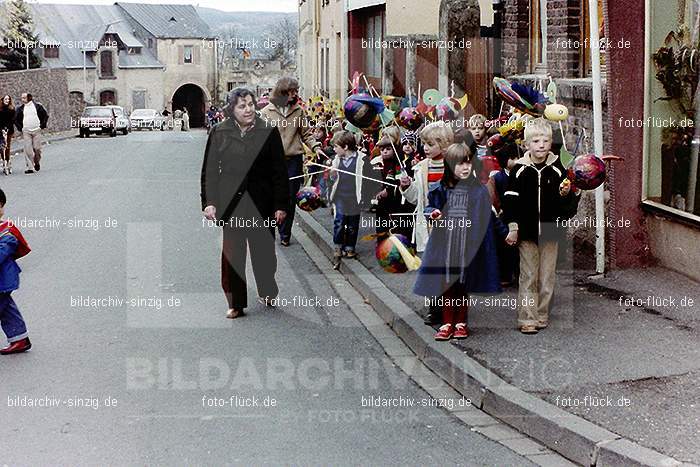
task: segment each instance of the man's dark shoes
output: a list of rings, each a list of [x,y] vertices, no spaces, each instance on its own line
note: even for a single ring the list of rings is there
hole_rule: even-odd
[[[288,239],[282,239],[280,242],[282,246],[287,247],[291,246],[290,245],[290,240]]]
[[[0,350],[0,354],[5,355],[20,353],[28,351],[32,346],[30,341],[28,337],[12,343],[7,347]]]
[[[23,173],[27,174],[31,174],[34,173],[34,170],[28,169]]]
[[[37,172],[40,171],[40,165],[37,161],[34,165],[34,167]]]

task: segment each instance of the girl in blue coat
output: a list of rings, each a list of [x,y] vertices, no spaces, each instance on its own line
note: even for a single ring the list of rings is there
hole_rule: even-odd
[[[446,150],[444,174],[441,183],[430,191],[424,213],[432,224],[432,228],[414,289],[414,293],[423,296],[443,309],[443,323],[435,336],[435,340],[463,339],[468,336],[467,317],[469,294],[474,293],[492,294],[500,292],[498,265],[494,237],[491,200],[488,191],[478,180],[479,161],[465,144],[453,144]]]

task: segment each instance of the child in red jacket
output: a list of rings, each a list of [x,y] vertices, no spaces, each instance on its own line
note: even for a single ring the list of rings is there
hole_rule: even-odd
[[[5,355],[24,352],[30,349],[31,345],[24,320],[11,295],[12,291],[19,289],[19,274],[21,270],[15,261],[30,252],[28,245],[19,231],[10,221],[2,221],[6,199],[5,193],[0,189],[0,326],[10,342],[7,347],[0,349],[0,354]]]

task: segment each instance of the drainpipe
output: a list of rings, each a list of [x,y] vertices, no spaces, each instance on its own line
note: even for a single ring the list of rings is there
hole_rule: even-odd
[[[589,0],[590,41],[591,47],[592,77],[593,115],[594,145],[594,153],[600,157],[604,152],[603,135],[602,91],[599,41],[598,14],[598,0]],[[604,194],[604,183],[595,190],[596,236],[596,273],[602,276],[605,272],[605,217]]]

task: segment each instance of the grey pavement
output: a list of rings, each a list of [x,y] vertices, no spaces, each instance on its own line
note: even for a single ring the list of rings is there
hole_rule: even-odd
[[[12,465],[201,465],[455,465],[514,466],[533,465],[530,461],[468,427],[443,408],[415,406],[390,409],[362,407],[362,397],[397,397],[418,402],[432,398],[391,360],[338,296],[333,287],[298,244],[278,252],[280,297],[291,303],[276,310],[264,309],[252,300],[248,317],[233,321],[224,319],[226,305],[219,285],[220,231],[202,224],[199,203],[199,171],[206,134],[200,130],[187,133],[133,133],[127,136],[67,140],[47,146],[40,173],[0,178],[0,186],[8,195],[6,215],[18,222],[34,251],[20,261],[22,288],[13,296],[26,317],[34,348],[26,354],[0,358],[0,437],[2,448],[0,462]],[[30,399],[58,401],[51,407],[16,407]],[[236,407],[236,402],[252,402],[255,397],[259,407]],[[299,302],[309,297],[322,300],[321,306]],[[551,462],[551,454],[544,453],[540,463]],[[524,445],[522,438],[503,442]],[[90,299],[103,300],[93,307]]]
[[[497,296],[483,297],[469,312],[470,337],[464,341],[448,344],[455,346],[513,385],[631,440],[680,460],[700,464],[700,390],[697,383],[700,372],[700,335],[698,316],[700,301],[698,284],[678,274],[660,268],[613,272],[604,279],[595,281],[572,267],[573,259],[562,256],[549,328],[534,336],[522,335],[517,331],[515,305],[516,289],[512,288]],[[382,270],[374,258],[374,241],[360,241],[358,245],[359,261],[411,308],[421,315],[424,311],[424,300],[411,292],[416,273],[390,274]],[[320,209],[311,214],[329,232],[333,229],[330,209]],[[630,300],[646,300],[648,296],[657,297],[649,306],[625,306]],[[360,236],[373,232],[365,222],[361,228]],[[666,298],[666,306],[653,306],[657,298]],[[374,216],[363,212],[363,217]]]

